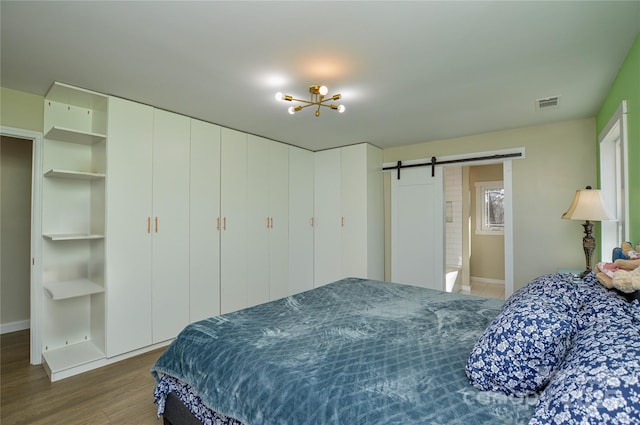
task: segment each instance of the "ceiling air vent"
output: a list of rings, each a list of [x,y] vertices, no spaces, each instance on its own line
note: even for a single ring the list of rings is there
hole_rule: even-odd
[[[559,106],[559,96],[554,96],[552,97],[545,98],[539,99],[537,99],[535,103],[536,107],[536,110],[540,110],[557,109]]]

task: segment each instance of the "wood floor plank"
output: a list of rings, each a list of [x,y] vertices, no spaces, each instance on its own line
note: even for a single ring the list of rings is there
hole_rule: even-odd
[[[149,370],[164,350],[163,348],[107,366],[52,383],[41,365],[33,366],[29,364],[29,330],[2,335],[0,339],[0,424],[5,425],[47,425],[51,424],[80,425],[97,425],[126,424],[137,425],[161,425],[156,416],[156,407],[153,403],[153,391],[155,384]]]

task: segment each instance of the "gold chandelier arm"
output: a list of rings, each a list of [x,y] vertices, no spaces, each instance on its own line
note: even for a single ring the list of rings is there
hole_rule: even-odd
[[[330,98],[328,99],[327,99],[319,103],[318,104],[322,106],[331,107],[329,106],[331,105],[326,102],[330,102],[333,100]]]
[[[312,101],[295,98],[291,97],[290,99],[286,99],[284,100],[291,101],[295,101],[303,103],[308,104],[307,106],[312,105],[317,103]]]
[[[305,105],[298,105],[300,109],[300,110],[306,108],[310,106],[316,105],[317,104],[313,103],[307,101]]]
[[[330,107],[331,105],[327,104],[327,102],[329,102],[333,100],[332,98],[328,98],[321,101],[312,101],[294,98],[293,97],[289,100],[291,101],[295,101],[306,104],[302,106],[303,108],[314,105]],[[290,99],[285,99],[288,100]]]

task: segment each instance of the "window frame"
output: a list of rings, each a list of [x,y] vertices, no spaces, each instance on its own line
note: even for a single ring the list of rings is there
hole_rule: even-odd
[[[504,221],[502,226],[489,226],[487,220],[487,210],[485,192],[489,190],[502,190],[504,195],[504,181],[484,181],[475,183],[476,197],[475,207],[476,213],[475,234],[480,235],[504,235]]]

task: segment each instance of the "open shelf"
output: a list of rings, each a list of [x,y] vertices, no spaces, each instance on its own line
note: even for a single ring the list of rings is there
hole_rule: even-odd
[[[45,138],[48,139],[84,145],[93,145],[106,139],[106,135],[104,134],[81,131],[63,127],[54,126],[46,133]]]
[[[104,288],[101,286],[87,279],[78,279],[69,281],[55,282],[44,284],[44,290],[48,297],[54,300],[59,300],[89,295],[104,292]]]
[[[106,104],[108,96],[104,94],[58,82],[54,82],[51,86],[46,95],[46,99],[87,109],[100,110],[106,109]]]
[[[43,357],[52,373],[56,373],[61,371],[67,369],[102,359],[105,357],[104,352],[97,347],[92,341],[85,341],[78,343],[69,345],[56,349],[45,351],[43,353]]]
[[[105,174],[97,173],[85,172],[66,170],[52,169],[44,173],[44,177],[48,177],[67,178],[85,180],[97,180],[105,178]]]
[[[51,241],[60,241],[81,240],[103,239],[105,235],[99,234],[43,234],[44,238]]]

